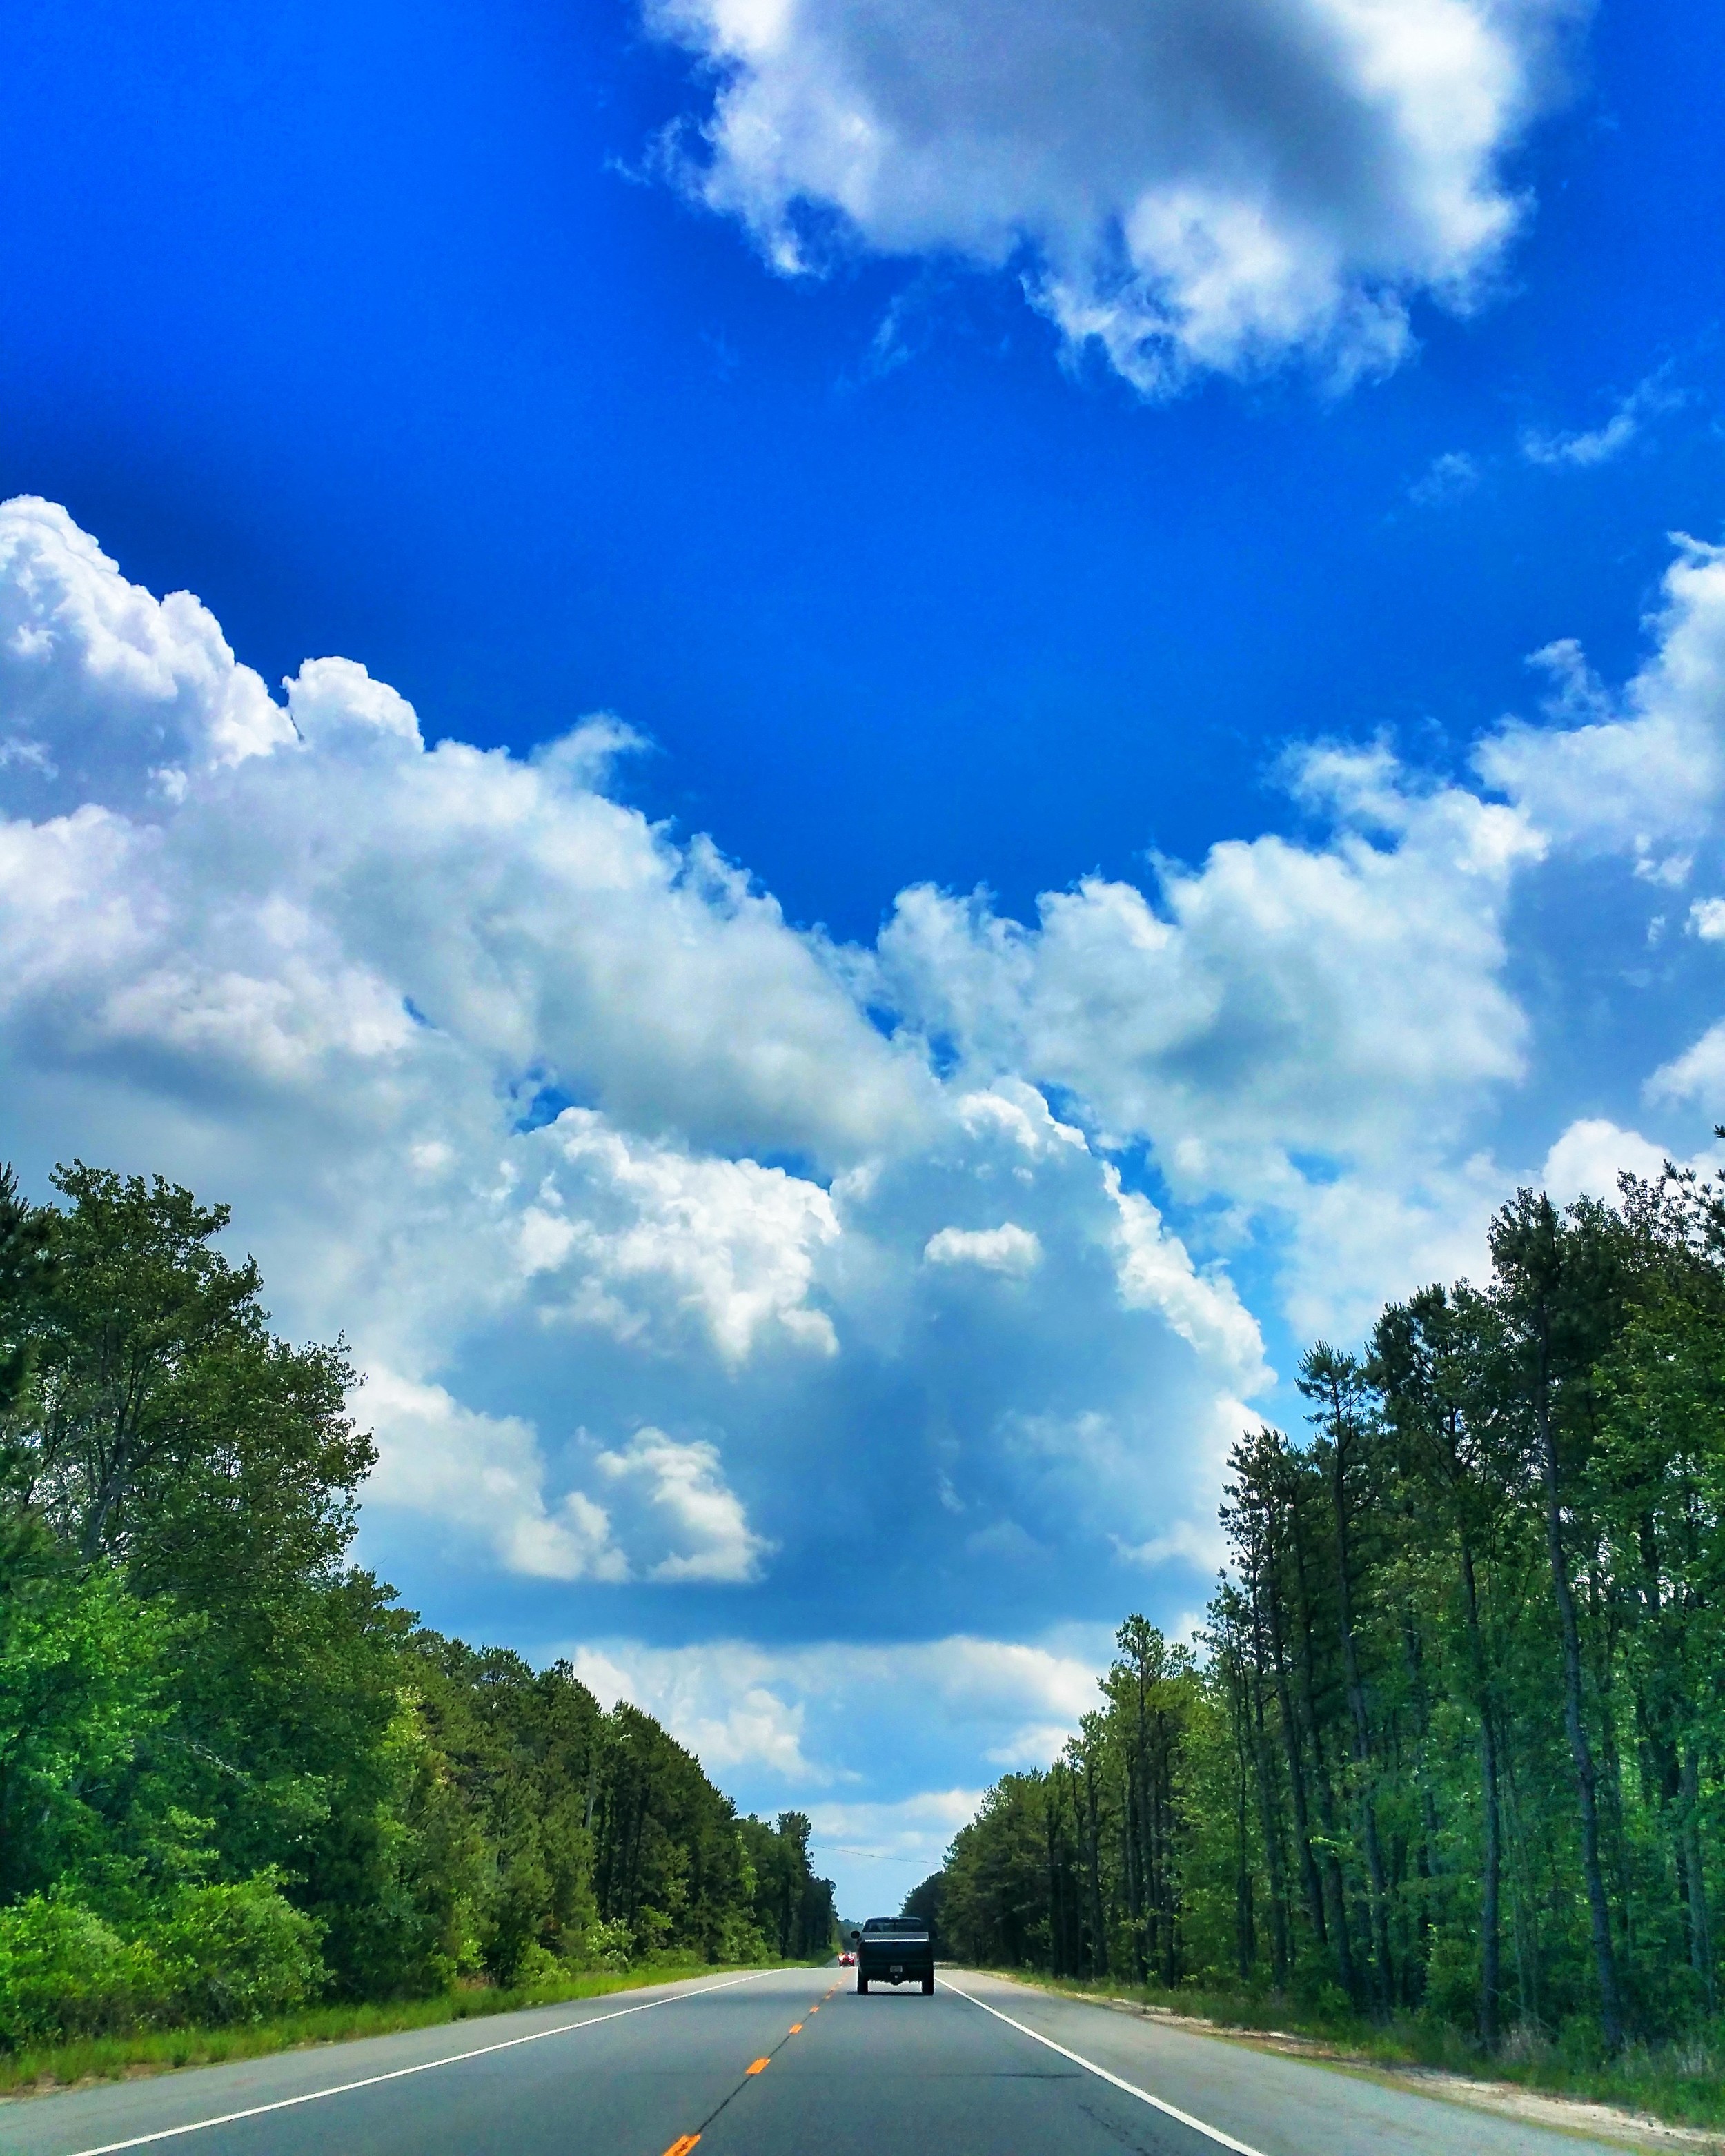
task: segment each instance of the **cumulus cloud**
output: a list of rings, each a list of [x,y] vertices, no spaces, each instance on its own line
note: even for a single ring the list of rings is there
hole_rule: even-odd
[[[1695,901],[1690,908],[1686,924],[1690,932],[1706,942],[1725,941],[1725,898],[1710,897]]]
[[[60,511],[29,501],[0,511],[0,740],[24,744],[0,763],[0,1076],[8,1141],[38,1189],[56,1156],[160,1169],[234,1204],[285,1330],[352,1337],[382,1459],[365,1512],[368,1553],[417,1594],[434,1567],[511,1575],[604,1638],[672,1599],[733,1630],[773,1599],[816,1639],[921,1625],[929,1637],[896,1646],[732,1646],[675,1665],[610,1640],[608,1666],[718,1767],[841,1794],[855,1727],[917,1690],[952,1744],[915,1766],[921,1788],[966,1787],[978,1764],[1046,1755],[1107,1653],[1010,1645],[1055,1611],[1171,1597],[1189,1609],[1217,1557],[1214,1511],[1227,1447],[1271,1382],[1258,1296],[1296,1327],[1355,1337],[1385,1293],[1478,1267],[1484,1219],[1518,1178],[1491,1149],[1493,1114],[1537,1077],[1541,1045],[1512,986],[1517,892],[1548,862],[1599,856],[1614,873],[1677,877],[1717,839],[1725,674],[1725,554],[1684,542],[1669,573],[1645,665],[1613,691],[1570,644],[1548,650],[1544,722],[1505,724],[1480,750],[1486,793],[1409,769],[1389,743],[1308,742],[1282,760],[1299,834],[1230,839],[1134,883],[1090,876],[1014,920],[986,894],[906,890],[873,947],[834,949],[701,839],[679,840],[605,791],[628,729],[602,716],[524,757],[433,739],[406,701],[352,661],[310,660],[273,699],[196,600],[141,593]],[[1560,1193],[1654,1162],[1659,1126],[1725,1104],[1725,1030],[1706,1009],[1646,1088],[1647,1136],[1594,1116],[1529,1147]]]
[[[1018,269],[1027,292],[1074,349],[1092,342],[1139,389],[1161,394],[1204,369],[1242,376],[1300,352],[1342,382],[1392,367],[1409,346],[1409,300],[1422,293],[1455,310],[1471,305],[1522,215],[1502,163],[1548,84],[1551,30],[1577,10],[1558,0],[1499,8],[1482,0],[1405,0],[1393,8],[1337,0],[1176,0],[957,8],[923,0],[649,0],[649,23],[709,63],[716,85],[711,110],[679,152],[684,182],[713,208],[740,218],[781,272],[809,270],[832,244]]]
[[[616,1450],[590,1447],[591,1484],[549,1496],[547,1460],[533,1427],[520,1417],[488,1415],[465,1408],[441,1385],[419,1383],[375,1364],[368,1373],[362,1402],[378,1445],[379,1461],[367,1490],[369,1504],[386,1513],[414,1515],[440,1526],[446,1545],[477,1543],[506,1570],[533,1578],[619,1584],[630,1580],[745,1584],[756,1578],[773,1546],[751,1529],[744,1506],[725,1481],[718,1449],[705,1440],[679,1442],[646,1425]]]
[[[596,1465],[619,1494],[629,1493],[662,1525],[673,1546],[647,1570],[646,1577],[659,1581],[747,1582],[758,1577],[762,1560],[773,1547],[750,1529],[743,1505],[724,1481],[717,1448],[704,1441],[678,1442],[651,1427],[639,1430],[619,1451],[601,1450]]]
[[[74,808],[95,800],[112,805],[175,796],[190,773],[234,766],[291,741],[294,726],[253,669],[238,665],[214,619],[189,593],[176,593],[162,602],[126,580],[61,506],[30,497],[8,503],[0,526],[0,696],[9,793],[39,808]]]
[[[1210,1156],[1257,1147],[1273,1125],[1284,1147],[1398,1142],[1413,1121],[1437,1110],[1455,1081],[1512,1076],[1520,1067],[1522,1024],[1497,976],[1503,950],[1498,909],[1512,870],[1538,848],[1520,819],[1455,788],[1396,801],[1400,842],[1384,847],[1357,829],[1317,849],[1272,838],[1218,844],[1199,870],[1163,865],[1158,910],[1137,886],[1094,879],[1042,898],[1035,928],[999,917],[985,899],[959,900],[923,886],[902,894],[881,940],[881,962],[892,991],[915,1021],[957,1044],[978,1066],[1022,1070],[1068,1087],[1090,1103],[1112,1143],[1154,1133],[1175,1177],[1201,1187]]]
[[[1097,1674],[1109,1656],[1108,1635],[1099,1632],[1091,1656],[1055,1645],[1020,1643],[963,1634],[918,1641],[873,1645],[841,1639],[776,1647],[731,1638],[671,1649],[619,1638],[557,1648],[606,1706],[624,1697],[654,1713],[705,1759],[716,1749],[729,1767],[768,1768],[795,1787],[821,1788],[854,1773],[832,1741],[839,1731],[897,1726],[907,1756],[934,1731],[963,1732],[974,1753],[994,1759],[1029,1758],[1050,1742],[1056,1752],[1095,1702]]]
[[[651,1304],[629,1292],[634,1283],[653,1283],[674,1319],[693,1319],[732,1365],[747,1358],[764,1327],[816,1352],[831,1355],[838,1347],[829,1316],[807,1303],[817,1252],[839,1233],[831,1200],[821,1186],[749,1159],[696,1158],[672,1146],[628,1137],[593,1111],[569,1108],[560,1115],[544,1146],[556,1156],[521,1218],[518,1249],[522,1271],[566,1284],[571,1314],[609,1326],[629,1338],[649,1329]]]
[[[1615,699],[1594,674],[1574,639],[1556,642],[1535,656],[1554,685],[1545,726],[1512,720],[1482,742],[1475,759],[1481,775],[1554,840],[1586,852],[1626,851],[1651,860],[1658,849],[1693,839],[1708,828],[1725,790],[1725,550],[1677,535],[1676,557],[1663,581],[1663,602],[1651,625],[1656,639],[1653,654]]]
[[[1712,1114],[1725,1113],[1725,1020],[1712,1024],[1684,1053],[1655,1070],[1647,1082],[1646,1091],[1651,1102],[1693,1103]]]
[[[36,745],[0,769],[0,1076],[27,1171],[74,1151],[169,1173],[234,1201],[284,1326],[354,1340],[382,1455],[364,1532],[408,1586],[432,1555],[585,1590],[745,1589],[845,1537],[877,1535],[917,1496],[953,1536],[952,1595],[969,1568],[1008,1596],[1012,1568],[1101,1535],[1091,1452],[1016,1441],[1014,1416],[1115,1432],[1108,1527],[1209,1502],[1188,1436],[1263,1371],[1255,1326],[1086,1136],[1009,1070],[957,1083],[938,1076],[914,1028],[886,1034],[867,1013],[876,962],[791,929],[773,901],[701,839],[680,844],[603,790],[628,730],[601,717],[522,758],[429,739],[408,701],[354,661],[308,660],[273,701],[196,600],[141,593],[60,510],[28,500],[0,511],[0,587],[9,627],[0,730]],[[955,1389],[949,1366],[957,1341],[987,1376]]]
[[[1657,1178],[1669,1154],[1636,1132],[1623,1129],[1606,1118],[1580,1118],[1566,1129],[1552,1147],[1539,1173],[1539,1183],[1558,1204],[1567,1204],[1584,1196],[1611,1201],[1618,1196],[1618,1177],[1625,1171],[1647,1179]]]
[[[583,1493],[571,1491],[553,1509],[546,1501],[543,1464],[533,1429],[519,1417],[490,1417],[465,1408],[441,1386],[417,1383],[375,1364],[368,1374],[364,1403],[380,1455],[367,1493],[374,1504],[426,1517],[481,1541],[507,1570],[552,1579],[619,1581],[629,1577],[629,1562],[613,1541],[608,1515]]]
[[[922,886],[901,894],[878,950],[884,989],[911,1024],[957,1051],[972,1079],[1019,1072],[1081,1104],[1105,1148],[1147,1142],[1175,1199],[1281,1215],[1295,1239],[1301,1323],[1382,1289],[1377,1260],[1429,1211],[1435,1232],[1416,1241],[1434,1253],[1447,1242],[1455,1182],[1453,1147],[1484,1096],[1521,1079],[1527,1050],[1526,1020],[1505,983],[1505,910],[1517,872],[1539,860],[1544,843],[1522,815],[1455,787],[1420,789],[1381,751],[1317,750],[1298,764],[1296,784],[1333,820],[1331,836],[1311,847],[1276,837],[1218,844],[1198,869],[1163,862],[1154,900],[1135,886],[1092,878],[1041,899],[1034,926],[1002,917],[983,896],[964,900]],[[1124,1287],[1237,1369],[1248,1393],[1252,1355],[1226,1282],[1195,1270],[1142,1194],[1114,1191]]]
[[[802,1699],[788,1698],[773,1658],[747,1645],[719,1640],[695,1649],[653,1650],[637,1642],[573,1643],[562,1651],[580,1678],[608,1710],[623,1700],[652,1713],[714,1774],[752,1769],[795,1790],[829,1780],[831,1769],[808,1758],[802,1746],[806,1710]]]
[[[1041,1247],[1036,1235],[1009,1221],[994,1228],[973,1230],[950,1226],[939,1229],[926,1244],[923,1255],[927,1263],[948,1265],[970,1265],[988,1271],[1021,1276],[1032,1270],[1041,1261]]]

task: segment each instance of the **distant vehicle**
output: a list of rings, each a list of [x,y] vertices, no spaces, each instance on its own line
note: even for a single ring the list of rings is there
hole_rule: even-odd
[[[934,1991],[934,1958],[932,1936],[925,1922],[911,1917],[878,1917],[869,1919],[860,1931],[853,1931],[850,1937],[855,1953],[858,1993],[867,1994],[871,1983],[900,1984],[919,1981],[925,1995]]]
[[[841,1967],[850,1967],[855,1965],[856,1959],[856,1953],[846,1948],[839,1958],[839,1963]]]

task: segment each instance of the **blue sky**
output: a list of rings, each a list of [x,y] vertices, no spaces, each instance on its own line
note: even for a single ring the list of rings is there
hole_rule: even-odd
[[[1717,9],[1238,0],[1218,41],[1194,8],[687,0],[652,7],[37,10],[0,80],[0,496],[27,497],[0,532],[3,1141],[34,1188],[74,1150],[232,1197],[284,1325],[353,1335],[385,1452],[364,1545],[434,1622],[552,1651],[664,1712],[747,1803],[814,1809],[849,1900],[901,1892],[1004,1762],[1046,1756],[1128,1607],[1178,1625],[1203,1605],[1220,1446],[1246,1412],[1288,1414],[1291,1359],[1316,1327],[1352,1336],[1383,1296],[1476,1260],[1489,1206],[1528,1175],[1574,1190],[1706,1141],[1725,1086],[1720,979],[1725,538],[1725,161]],[[884,1784],[874,1740],[909,1714]]]

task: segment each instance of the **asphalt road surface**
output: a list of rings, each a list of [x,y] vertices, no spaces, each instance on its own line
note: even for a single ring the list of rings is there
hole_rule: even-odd
[[[0,2105],[0,2148],[11,2156],[85,2156],[134,2148],[193,2156],[794,2156],[847,2148],[875,2156],[1212,2156],[1221,2148],[1241,2156],[1584,2156],[1607,2147],[1382,2085],[1369,2080],[961,1972],[928,1998],[911,1989],[857,1996],[849,1972],[833,1968],[707,1979],[521,2014]]]

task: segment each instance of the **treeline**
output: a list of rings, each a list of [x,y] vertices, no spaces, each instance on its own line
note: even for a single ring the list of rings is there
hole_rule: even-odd
[[[341,1346],[294,1348],[270,1333],[255,1265],[230,1264],[215,1244],[229,1216],[176,1186],[76,1166],[55,1174],[63,1204],[33,1207],[0,1171],[0,2046],[178,2020],[259,2016],[325,1997],[372,2000],[485,1982],[513,1988],[641,1959],[737,1962],[824,1953],[834,1929],[830,1885],[813,1874],[807,1818],[742,1819],[689,1753],[633,1707],[604,1712],[566,1664],[536,1671],[510,1651],[472,1649],[419,1626],[388,1587],[349,1562],[358,1492],[376,1455],[350,1411],[355,1378]]]
[[[1487,1284],[1430,1287],[1384,1312],[1361,1353],[1317,1345],[1300,1368],[1311,1428],[1301,1439],[1260,1428],[1236,1445],[1222,1519],[1231,1554],[1195,1654],[1129,1620],[1096,1710],[1049,1771],[1005,1777],[919,1895],[954,1952],[974,1961],[1284,1997],[1382,2021],[1410,2012],[1470,2029],[1486,2047],[1556,2036],[1585,2052],[1685,2031],[1715,2013],[1725,1787],[1725,1204],[1713,1188],[1669,1169],[1656,1183],[1624,1178],[1619,1205],[1553,1204],[1526,1191],[1493,1219]]]

